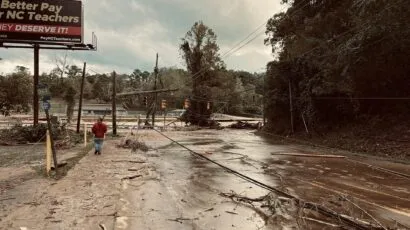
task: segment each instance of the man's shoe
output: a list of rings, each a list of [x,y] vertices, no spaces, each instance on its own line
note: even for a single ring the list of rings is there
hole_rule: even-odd
[[[97,155],[98,151],[94,151],[96,152],[93,154]]]

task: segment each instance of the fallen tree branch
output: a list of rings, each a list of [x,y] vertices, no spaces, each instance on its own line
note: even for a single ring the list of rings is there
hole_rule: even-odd
[[[214,209],[215,208],[210,208],[204,211],[205,212],[213,211]]]
[[[343,223],[356,228],[354,229],[359,229],[366,230],[370,229],[385,230],[385,229],[381,227],[365,221],[342,214],[336,212],[321,205],[314,203],[310,202],[306,202],[302,200],[295,197],[291,198],[285,197],[281,197],[281,201],[289,201],[293,200],[296,205],[303,209],[309,209],[317,212],[327,217],[334,218],[341,221]],[[220,193],[221,196],[232,199],[233,201],[246,203],[251,204],[254,202],[260,202],[267,201],[271,198],[268,193],[268,195],[257,198],[251,198],[239,195],[232,192],[233,193]],[[269,208],[269,205],[265,205],[263,206]]]
[[[174,221],[182,224],[184,220],[185,221],[193,220],[197,220],[200,218],[192,218],[194,219],[190,218],[186,218],[180,217],[179,218],[171,219],[166,219],[169,221]]]
[[[311,157],[328,158],[346,158],[346,156],[336,155],[331,155],[315,154],[310,154],[294,153],[271,153],[272,155],[289,156],[306,157]]]
[[[224,211],[227,213],[234,215],[238,215],[239,214],[231,211]]]
[[[385,230],[387,230],[387,228],[382,225],[379,221],[365,210],[363,209],[358,205],[350,200],[346,197],[343,197],[344,199],[350,203],[363,212],[376,222],[379,226]]]
[[[145,161],[139,161],[125,160],[112,160],[112,162],[121,163],[133,163],[142,164],[147,162]]]
[[[319,220],[307,217],[302,217],[302,219],[311,221],[321,224],[333,227],[341,227],[338,225],[334,224]]]
[[[136,175],[132,176],[128,176],[121,179],[122,180],[127,180],[128,179],[129,180],[137,178],[143,176],[141,175]]]

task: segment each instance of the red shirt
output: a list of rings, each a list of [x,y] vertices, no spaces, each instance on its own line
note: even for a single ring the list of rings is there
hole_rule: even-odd
[[[104,136],[107,131],[107,126],[103,123],[95,123],[92,128],[92,131],[96,138],[104,138]]]

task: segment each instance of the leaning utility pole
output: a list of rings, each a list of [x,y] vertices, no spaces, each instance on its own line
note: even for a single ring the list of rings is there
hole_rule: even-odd
[[[44,103],[48,106],[43,106],[46,108],[44,108],[46,115],[47,124],[47,128],[49,132],[50,141],[52,152],[54,164],[54,168],[57,175],[58,172],[58,166],[57,159],[57,155],[54,143],[54,139],[52,129],[52,125],[50,119],[49,110],[50,106],[49,102],[42,102]]]
[[[114,70],[113,75],[113,80],[112,84],[113,89],[112,100],[112,116],[113,134],[114,136],[117,135],[116,115],[116,73]]]
[[[152,118],[152,126],[154,129],[155,125],[155,117],[157,102],[157,92],[155,92],[154,96],[154,102]],[[156,55],[156,65],[154,69],[155,76],[154,85],[154,91],[156,91],[157,87],[157,83],[158,69],[158,52]]]
[[[82,111],[82,106],[83,94],[85,78],[86,64],[86,62],[84,62],[82,77],[80,93],[79,105],[78,112],[77,126],[76,133],[79,134],[80,132],[80,123]]]

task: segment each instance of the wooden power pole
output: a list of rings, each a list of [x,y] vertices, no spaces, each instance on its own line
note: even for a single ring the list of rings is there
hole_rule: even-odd
[[[47,126],[48,132],[49,130],[50,141],[52,152],[54,164],[54,168],[57,175],[58,172],[58,166],[57,155],[54,143],[54,139],[52,130],[52,126],[49,113],[50,106],[49,102],[47,102],[45,103],[49,105],[48,106],[44,108],[46,114]]]
[[[33,124],[34,126],[38,125],[39,117],[39,98],[38,94],[39,76],[39,46],[40,45],[36,44],[34,46],[34,73],[33,96]]]
[[[113,134],[114,136],[117,135],[116,115],[116,73],[115,71],[113,72],[112,83],[113,87],[112,92],[113,90],[112,99],[112,116]]]
[[[86,62],[84,62],[82,77],[80,93],[79,105],[78,110],[77,126],[76,133],[80,134],[80,125],[82,110],[83,90],[84,91],[85,74],[86,68]]]
[[[154,95],[154,102],[152,118],[152,126],[154,129],[155,125],[155,118],[157,102],[157,92],[155,92]],[[154,85],[154,91],[158,90],[157,89],[157,85],[158,69],[158,52],[156,55],[156,65],[154,69],[155,76]]]

